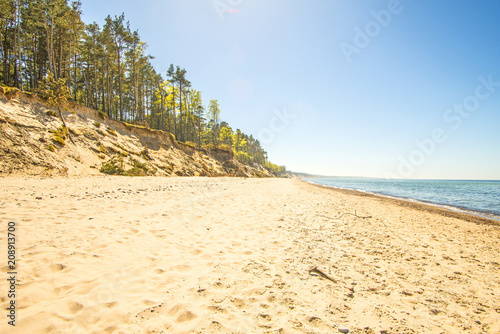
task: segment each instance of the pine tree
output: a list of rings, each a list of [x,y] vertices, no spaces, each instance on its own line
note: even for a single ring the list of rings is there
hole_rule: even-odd
[[[209,125],[211,133],[211,140],[213,145],[217,147],[219,144],[220,120],[220,111],[218,101],[214,99],[213,98],[210,102],[209,107]]]
[[[130,32],[129,23],[127,22],[125,27],[124,16],[123,12],[119,17],[115,16],[114,20],[108,15],[104,28],[104,30],[109,37],[110,44],[109,44],[111,51],[115,52],[115,54],[117,65],[118,92],[119,100],[119,118],[123,121],[124,114],[123,105],[123,89],[122,85],[123,75],[123,67],[122,63],[124,54],[127,49],[130,38]]]

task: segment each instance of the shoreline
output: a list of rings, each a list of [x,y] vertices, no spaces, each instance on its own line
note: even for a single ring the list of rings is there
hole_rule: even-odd
[[[366,191],[357,190],[332,186],[327,186],[310,182],[301,178],[300,181],[306,182],[308,184],[315,186],[340,192],[346,194],[360,196],[364,196],[382,199],[401,206],[414,208],[415,209],[440,214],[446,217],[451,217],[470,221],[481,224],[500,226],[500,216],[492,215],[491,216],[485,213],[478,211],[469,210],[444,204],[438,204],[410,198],[406,198]]]

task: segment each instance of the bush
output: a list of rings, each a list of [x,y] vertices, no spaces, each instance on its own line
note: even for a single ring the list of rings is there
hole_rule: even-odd
[[[56,117],[57,117],[57,113],[54,111],[50,110],[46,112],[47,116]]]
[[[0,93],[2,93],[5,95],[6,99],[10,101],[12,99],[17,97],[20,91],[17,88],[13,87],[9,87],[4,85],[0,85]]]
[[[55,152],[55,147],[53,145],[49,144],[48,146],[47,144],[47,149],[52,152]]]
[[[106,162],[102,163],[102,167],[100,168],[100,172],[110,175],[123,175],[124,171],[124,163],[122,158],[112,157],[114,158],[112,158]]]
[[[224,150],[228,151],[229,152],[234,152],[232,146],[227,144],[220,144],[218,148]]]
[[[134,166],[130,169],[124,172],[123,175],[126,176],[146,176],[152,174],[152,170],[150,171],[148,167],[145,163],[141,163],[135,160],[133,160]]]
[[[201,146],[203,148],[208,150],[213,149],[217,148],[216,147],[214,144],[210,143],[209,144],[205,144]]]
[[[99,144],[99,152],[102,153],[106,153],[106,151],[105,147],[101,144]]]
[[[69,130],[68,132],[68,128],[62,125],[56,130],[49,130],[49,132],[53,133],[53,137],[52,140],[56,143],[62,146],[66,145],[65,144],[65,140],[68,136]]]
[[[152,175],[156,172],[153,167],[150,169],[145,163],[141,163],[133,159],[133,166],[131,169],[127,170],[124,169],[124,162],[122,157],[114,157],[106,162],[102,163],[102,167],[100,168],[100,172],[110,175],[136,176],[143,176]]]
[[[52,139],[53,141],[54,142],[62,146],[65,146],[65,140],[58,136],[54,135]]]
[[[69,129],[63,125],[62,125],[56,130],[55,130],[54,134],[64,139],[66,139],[68,137]]]
[[[95,127],[99,128],[101,125],[101,123],[97,121],[96,121],[93,123]]]
[[[235,156],[236,159],[240,162],[244,164],[249,164],[251,160],[250,156],[246,153],[241,151],[238,151]]]

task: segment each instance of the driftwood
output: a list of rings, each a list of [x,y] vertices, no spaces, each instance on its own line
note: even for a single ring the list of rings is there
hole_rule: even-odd
[[[309,274],[312,275],[320,276],[331,281],[335,283],[337,283],[338,282],[320,270],[316,267],[311,268],[313,269],[308,270]]]
[[[358,218],[365,219],[372,218],[372,216],[361,216],[357,215],[356,211],[355,209],[355,213],[342,213],[337,217],[330,217],[322,215],[316,215],[322,217],[329,219],[335,220],[339,219],[344,216],[346,215],[350,215],[354,216]]]

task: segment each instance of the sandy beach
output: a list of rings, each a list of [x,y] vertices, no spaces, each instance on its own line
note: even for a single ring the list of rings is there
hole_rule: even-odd
[[[8,178],[0,178],[1,262],[0,299],[2,310],[0,333],[337,333],[342,326],[354,333],[500,333],[500,225],[496,222],[407,202],[334,190],[291,179],[110,177],[40,178]],[[8,305],[7,224],[15,221],[17,258],[16,327],[8,326],[7,309]],[[315,267],[329,279],[310,269]]]

